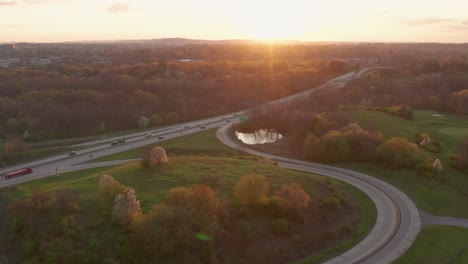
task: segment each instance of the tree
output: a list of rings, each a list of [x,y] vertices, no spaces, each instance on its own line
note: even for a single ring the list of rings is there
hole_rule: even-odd
[[[457,151],[451,158],[452,162],[452,166],[453,166],[458,169],[464,171],[468,171],[468,137],[461,142],[461,143]]]
[[[141,116],[138,121],[139,128],[144,129],[146,129],[149,123],[148,117],[147,119],[145,116]]]
[[[149,121],[151,126],[157,126],[161,124],[162,123],[162,119],[160,115],[156,114],[154,114],[150,117]]]
[[[166,153],[164,149],[161,147],[155,146],[157,147],[152,148],[149,154],[149,160],[148,165],[151,169],[152,168],[160,164],[162,164],[168,162],[168,158]]]
[[[317,140],[310,136],[307,138],[304,152],[305,158],[317,161],[328,162],[334,162],[344,160],[346,160],[349,154],[350,149],[345,136],[341,131],[333,130],[328,132]]]
[[[20,124],[18,120],[15,118],[9,118],[6,124],[6,128],[8,132],[13,133],[18,133],[20,128]]]
[[[23,140],[28,140],[30,137],[30,135],[27,130],[25,132],[24,130],[23,136]]]
[[[20,139],[15,139],[17,140],[13,140],[6,143],[4,147],[4,155],[7,157],[9,157],[13,155],[21,153],[27,150],[28,147],[24,141]]]
[[[394,168],[413,167],[417,164],[415,155],[418,151],[418,148],[416,144],[410,142],[403,138],[391,138],[391,139],[380,145],[377,150],[377,155],[381,162],[385,164]]]
[[[171,189],[165,198],[164,203],[154,206],[148,214],[142,216],[131,223],[132,235],[131,233],[132,243],[136,252],[141,255],[143,259],[148,260],[140,262],[157,263],[217,263],[214,245],[209,239],[205,241],[204,238],[215,238],[219,227],[224,208],[216,192],[208,186],[201,186],[197,185],[190,188],[180,187]],[[181,254],[180,248],[184,249]]]
[[[310,200],[310,196],[302,189],[301,185],[295,182],[288,185],[284,185],[278,190],[276,194],[281,197],[282,197],[288,201],[290,207],[297,209],[304,209],[308,208]]]
[[[267,202],[267,196],[269,191],[270,185],[269,181],[267,180],[265,176],[257,174],[253,174],[244,176],[235,184],[234,193],[237,199],[244,205],[248,206],[252,206],[261,205]]]
[[[140,207],[140,203],[136,196],[136,194],[134,190],[127,188],[121,193],[116,196],[114,202],[114,206],[112,214],[112,218],[113,222],[122,225],[127,225],[133,221],[142,214]]]
[[[115,198],[118,194],[123,192],[127,187],[126,186],[121,184],[117,181],[111,176],[106,174],[105,174],[100,177],[99,182],[99,195],[102,202],[106,204],[109,203],[113,202]]]
[[[433,162],[432,166],[433,172],[437,174],[440,174],[443,170],[442,164],[441,163],[439,159],[437,159]]]
[[[175,112],[170,112],[166,114],[165,118],[165,122],[170,124],[175,123],[177,123],[179,120],[179,115]]]
[[[348,144],[350,148],[350,153],[349,157],[354,160],[360,161],[364,161],[372,159],[375,155],[376,149],[384,140],[383,136],[381,132],[376,132],[372,133],[366,130],[358,128],[359,129],[355,129],[349,130],[344,134],[346,138]]]

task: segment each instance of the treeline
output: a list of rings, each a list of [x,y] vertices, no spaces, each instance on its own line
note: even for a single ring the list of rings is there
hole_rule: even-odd
[[[342,61],[318,60],[302,60],[298,61],[282,60],[232,61],[197,61],[185,62],[169,59],[158,59],[148,63],[95,65],[55,64],[43,68],[31,69],[0,69],[0,133],[22,134],[27,130],[31,138],[69,137],[108,131],[136,128],[138,119],[142,116],[150,117],[155,114],[161,117],[160,125],[170,123],[170,118],[165,118],[170,112],[178,114],[177,122],[201,118],[241,109],[316,86],[329,78],[351,70],[353,65]]]

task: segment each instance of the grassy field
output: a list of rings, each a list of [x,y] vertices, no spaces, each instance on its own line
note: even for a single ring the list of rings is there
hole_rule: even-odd
[[[323,252],[314,252],[320,260],[328,258],[350,247],[364,237],[375,222],[376,216],[375,208],[371,200],[359,190],[345,183],[322,176],[279,168],[277,166],[258,162],[256,158],[247,156],[227,157],[192,156],[176,156],[171,158],[168,163],[154,169],[141,168],[137,162],[115,167],[99,168],[68,173],[55,177],[51,177],[27,183],[12,188],[0,190],[1,204],[7,204],[19,199],[30,197],[33,190],[52,193],[62,188],[78,192],[81,211],[85,218],[92,219],[96,226],[93,237],[107,237],[118,236],[119,232],[115,227],[98,227],[105,222],[102,207],[98,202],[98,185],[99,177],[103,174],[109,174],[122,183],[135,189],[143,212],[148,212],[153,205],[162,201],[164,197],[171,188],[179,186],[188,186],[215,181],[219,186],[218,191],[227,198],[233,198],[233,185],[242,175],[254,173],[265,175],[271,183],[271,189],[276,190],[285,183],[298,182],[311,195],[313,202],[318,201],[325,187],[331,184],[337,190],[343,193],[347,200],[354,201],[364,209],[363,224],[356,230],[356,234],[338,245],[333,249]]]
[[[370,111],[358,111],[349,111],[354,120],[363,127],[376,129],[382,132],[386,138],[397,137],[403,137],[412,141],[415,134],[419,132],[424,132],[429,134],[432,139],[441,143],[443,148],[443,153],[448,153],[456,150],[457,142],[468,136],[468,117],[461,117],[451,114],[445,114],[439,117],[431,116],[437,112],[429,111],[414,111],[413,119],[409,120],[387,114],[382,112]]]
[[[456,150],[458,142],[468,135],[468,118],[451,115],[446,115],[439,117],[431,116],[436,112],[428,111],[415,111],[413,120],[408,120],[381,112],[369,111],[349,111],[353,118],[363,127],[381,131],[387,139],[393,137],[402,137],[412,141],[414,134],[421,132],[428,133],[432,140],[440,142],[442,146],[442,153],[429,153],[422,151],[422,156],[434,158],[439,158],[444,166],[443,179],[428,178],[420,175],[415,170],[391,170],[374,164],[362,163],[346,163],[341,165],[345,167],[364,172],[388,181],[404,191],[413,199],[420,208],[432,214],[462,217],[468,217],[468,175],[450,167],[449,163],[450,155]]]
[[[95,140],[104,140],[112,137],[123,136],[131,133],[144,132],[142,129],[130,129],[132,130],[127,130],[111,132],[101,133],[84,137],[59,139],[45,140],[34,142],[26,142],[27,150],[21,154],[17,154],[9,159],[5,159],[3,162],[9,166],[20,163],[31,161],[38,159],[60,154],[63,154],[73,150],[78,151],[84,147],[74,147],[71,145],[76,145],[82,143]],[[5,147],[5,143],[9,141],[22,138],[20,135],[7,134],[9,135],[5,135],[5,140],[0,140],[0,148],[2,151]],[[153,127],[150,129],[160,129],[168,126],[161,126],[159,127]]]
[[[318,175],[283,169],[276,166],[258,162],[256,157],[241,155],[236,151],[225,146],[216,139],[215,129],[165,141],[159,144],[167,149],[169,153],[176,152],[176,156],[170,156],[170,162],[154,169],[145,169],[140,167],[138,162],[115,167],[98,168],[68,173],[31,182],[0,191],[0,209],[4,205],[21,199],[30,197],[33,191],[40,191],[52,193],[63,188],[78,192],[80,204],[80,211],[84,218],[89,219],[95,228],[89,239],[106,238],[112,246],[114,237],[119,237],[123,234],[115,227],[104,226],[106,216],[100,203],[95,203],[98,199],[98,185],[99,177],[104,174],[109,174],[122,183],[135,189],[144,213],[148,212],[153,205],[162,202],[168,191],[173,187],[216,182],[220,194],[229,199],[233,199],[233,185],[243,175],[253,173],[265,175],[271,183],[272,192],[284,184],[296,181],[300,183],[311,196],[314,204],[319,202],[324,188],[329,188],[330,184],[337,190],[343,193],[346,199],[355,202],[363,209],[363,223],[357,226],[354,234],[333,247],[326,250],[313,252],[312,260],[317,261],[324,260],[342,252],[362,239],[374,224],[376,217],[375,207],[370,198],[359,190],[345,183]],[[140,157],[140,150],[133,150],[109,157],[105,160]],[[19,255],[13,256],[9,260],[20,260]],[[333,227],[329,232],[336,232]]]
[[[220,153],[233,154],[237,154],[239,152],[221,143],[216,137],[216,129],[211,129],[209,130],[203,131],[174,139],[163,141],[154,145],[160,146],[164,148],[168,154],[179,155],[196,155],[200,154],[207,155],[219,155]],[[134,149],[97,159],[96,161],[105,161],[138,158],[142,158],[142,151],[148,148],[146,147],[142,148]]]
[[[459,264],[468,263],[468,229],[459,227],[441,226],[431,226],[422,230],[411,248],[407,251],[405,255],[393,263],[400,264],[409,263],[420,264],[426,263],[443,264],[447,263],[454,264]]]
[[[412,142],[415,134],[421,132],[429,133],[431,139],[441,143],[442,153],[430,153],[421,149],[420,155],[424,158],[439,158],[444,168],[443,177],[439,178],[433,178],[421,175],[415,170],[409,170],[403,169],[393,170],[374,163],[343,162],[331,165],[344,167],[365,173],[384,180],[394,185],[405,192],[422,209],[433,214],[468,218],[468,175],[450,167],[449,160],[458,143],[464,136],[468,136],[468,118],[449,115],[437,117],[431,115],[436,112],[428,111],[414,111],[413,121],[381,112],[359,110],[347,111],[361,127],[381,131],[386,139],[394,137],[403,137]],[[291,156],[290,149],[286,143],[289,138],[285,137],[282,141],[269,144],[252,146],[258,150],[268,152],[276,155]]]

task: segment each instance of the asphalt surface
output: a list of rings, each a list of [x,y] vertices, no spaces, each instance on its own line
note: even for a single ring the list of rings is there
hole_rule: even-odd
[[[424,227],[432,225],[441,225],[456,226],[461,227],[468,228],[468,219],[464,218],[460,218],[444,216],[439,216],[430,214],[419,209],[420,216],[422,225]]]
[[[393,186],[383,181],[368,175],[349,170],[320,164],[285,158],[261,152],[247,148],[232,140],[227,135],[229,126],[224,126],[218,130],[217,137],[225,144],[231,147],[251,154],[268,158],[277,161],[279,166],[290,169],[315,173],[335,178],[348,183],[358,188],[367,194],[371,198],[375,205],[377,210],[377,218],[376,223],[365,239],[349,250],[338,256],[325,262],[326,264],[339,263],[367,263],[371,264],[382,263],[391,263],[396,259],[404,254],[411,245],[420,231],[421,223],[418,210],[414,203],[402,192]]]

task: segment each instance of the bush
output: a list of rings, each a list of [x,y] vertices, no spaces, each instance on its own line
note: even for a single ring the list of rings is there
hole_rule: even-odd
[[[276,219],[272,221],[272,230],[274,234],[278,235],[282,235],[289,234],[291,230],[291,225],[287,220],[283,219]]]
[[[250,206],[264,205],[268,201],[267,196],[270,186],[269,182],[264,175],[253,174],[244,176],[235,184],[234,191],[235,196],[243,205]]]
[[[337,198],[333,197],[328,197],[330,198],[325,198],[322,200],[322,204],[325,209],[330,210],[337,210],[341,207],[341,203]]]
[[[308,208],[310,200],[310,196],[305,192],[299,184],[294,182],[289,185],[285,185],[281,187],[279,191],[277,191],[277,195],[282,197],[287,201],[289,206],[296,209],[304,209]]]
[[[241,219],[239,222],[242,232],[242,233],[246,239],[250,240],[253,239],[254,235],[252,224],[248,221],[244,219]]]
[[[288,207],[288,202],[285,198],[278,196],[273,196],[268,199],[268,201],[265,206],[268,213],[272,216],[277,218],[286,216],[285,215]]]
[[[414,168],[418,164],[418,160],[416,157],[416,153],[418,152],[418,148],[416,144],[409,142],[403,138],[392,138],[384,143],[378,147],[377,151],[377,155],[380,161],[384,164],[393,168]]]

